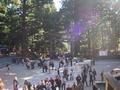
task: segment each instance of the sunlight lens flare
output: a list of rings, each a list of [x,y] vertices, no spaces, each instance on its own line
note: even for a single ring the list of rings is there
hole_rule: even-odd
[[[62,6],[62,2],[61,4],[62,0],[53,0],[54,3],[57,10],[58,12]]]

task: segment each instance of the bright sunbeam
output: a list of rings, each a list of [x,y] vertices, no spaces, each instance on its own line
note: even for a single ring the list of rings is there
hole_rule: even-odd
[[[55,6],[57,10],[58,12],[62,6],[61,1],[63,0],[53,0],[55,4]]]
[[[28,80],[33,78],[33,76],[31,76],[22,78],[24,80]]]

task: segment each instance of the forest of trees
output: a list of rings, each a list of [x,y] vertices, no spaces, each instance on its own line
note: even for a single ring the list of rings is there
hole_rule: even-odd
[[[63,0],[61,10],[57,11],[55,6],[53,0],[0,0],[0,44],[3,45],[7,45],[10,51],[18,51],[22,52],[23,55],[25,55],[24,53],[28,51],[28,48],[33,48],[36,52],[41,53],[46,53],[51,55],[51,56],[58,52],[64,51],[67,52],[67,48],[64,42],[68,42],[71,46],[71,51],[72,55],[77,56],[89,57],[93,56],[97,56],[99,51],[102,50],[107,50],[109,54],[109,55],[113,55],[117,56],[120,55],[120,6],[119,8],[120,1],[108,0]],[[68,38],[63,38],[65,36]]]

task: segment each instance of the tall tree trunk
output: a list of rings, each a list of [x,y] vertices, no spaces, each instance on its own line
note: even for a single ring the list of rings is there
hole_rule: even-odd
[[[22,28],[21,32],[22,30],[21,35],[21,44],[22,50],[22,54],[26,56],[27,50],[27,37],[26,24],[26,18],[25,20],[26,16],[26,0],[23,0],[22,5],[22,19],[21,30]]]
[[[90,30],[88,30],[88,58],[91,58],[91,47],[90,34]]]

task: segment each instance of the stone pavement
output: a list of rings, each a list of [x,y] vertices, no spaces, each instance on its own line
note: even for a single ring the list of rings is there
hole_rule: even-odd
[[[6,64],[10,64],[12,59],[12,57],[0,57],[0,68],[2,68],[6,66]]]
[[[21,65],[11,65],[10,67],[10,71],[6,71],[8,70],[5,68],[0,69],[0,76],[3,80],[4,78],[4,80],[7,90],[14,90],[12,89],[13,85],[12,87],[13,83],[12,82],[14,78],[14,76],[17,76],[18,77],[19,85],[20,88],[22,87],[23,87],[24,80],[28,80],[29,81],[33,84],[38,84],[40,80],[42,80],[48,77],[48,78],[51,77],[55,77],[53,76],[57,75],[57,71],[53,70],[50,74],[48,73],[42,73],[42,70],[37,67],[36,66],[34,70],[27,70],[25,66],[20,64]],[[106,70],[104,71],[109,71],[113,69],[113,68],[120,67],[120,61],[118,60],[98,60],[100,61],[96,61],[96,65],[95,66],[97,73],[97,80],[100,80],[101,79],[100,76],[101,71]],[[74,71],[74,76],[75,76],[79,73],[81,72],[81,66],[75,65],[72,67]],[[92,87],[85,87],[85,89],[83,90],[92,90]],[[73,84],[71,83],[75,81],[72,81],[72,82],[68,81],[69,84]],[[58,66],[58,62],[57,64],[55,60],[56,67]],[[71,69],[71,67],[67,67],[70,69]],[[62,67],[61,69],[61,74],[62,72]],[[19,89],[20,90],[22,89]]]

